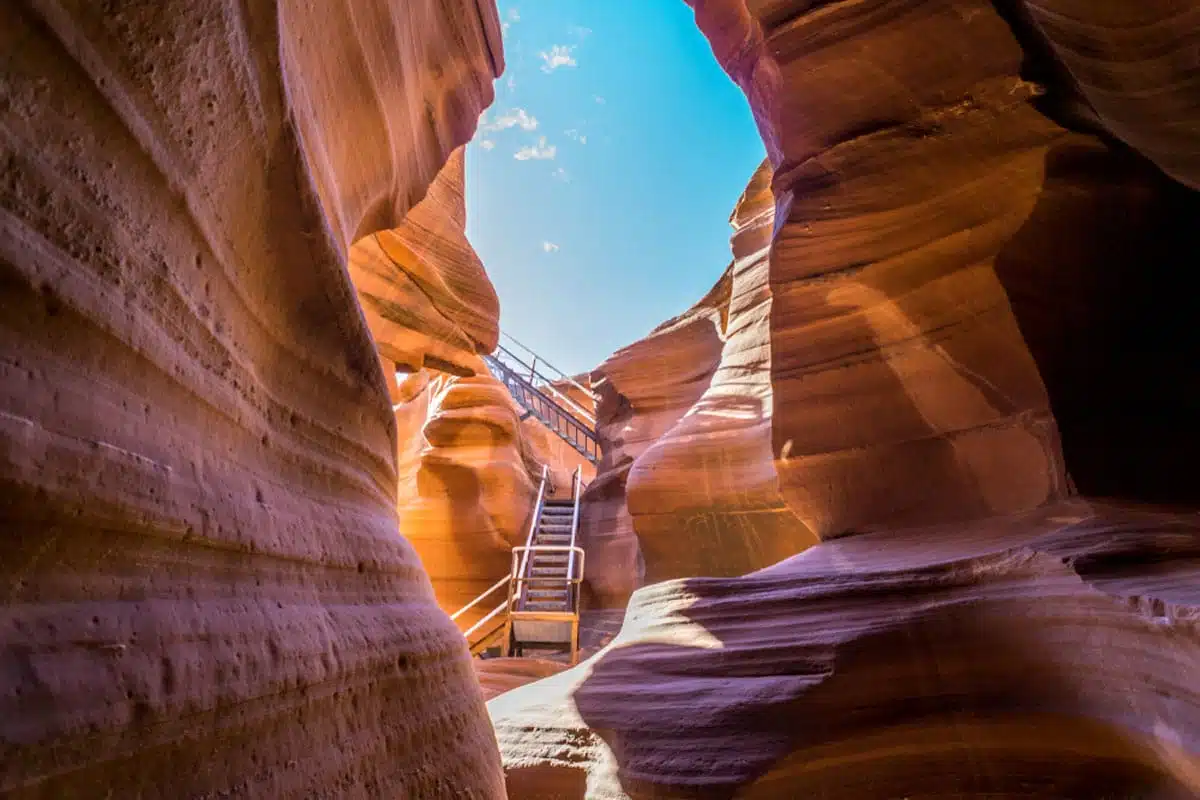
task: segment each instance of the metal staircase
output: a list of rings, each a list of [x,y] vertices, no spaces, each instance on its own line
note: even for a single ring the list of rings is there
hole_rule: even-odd
[[[484,361],[493,375],[505,385],[518,404],[595,465],[600,459],[600,450],[595,431],[595,416],[568,395],[567,390],[571,388],[594,400],[592,393],[573,379],[553,367],[510,336],[503,334],[515,347],[527,353],[524,357],[500,344],[494,353],[484,356]],[[548,377],[544,372],[550,372],[555,377]]]
[[[455,621],[504,587],[508,587],[507,598],[464,632],[472,655],[481,655],[498,647],[501,655],[523,656],[527,649],[554,650],[566,653],[572,665],[578,657],[580,588],[584,572],[584,551],[577,544],[580,496],[583,488],[580,468],[573,474],[571,500],[549,500],[549,471],[544,466],[536,504],[525,546],[513,547],[510,573],[452,616]]]

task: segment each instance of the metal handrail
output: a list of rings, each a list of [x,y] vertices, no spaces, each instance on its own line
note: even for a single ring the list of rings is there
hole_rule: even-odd
[[[463,635],[467,640],[469,646],[473,646],[471,642],[472,635],[478,630],[486,625],[507,608],[507,601],[503,601],[490,612],[467,630]],[[507,577],[504,581],[508,582]]]
[[[529,376],[525,379],[537,390],[545,389],[552,393],[577,414],[593,427],[596,423],[595,415],[584,408],[567,395],[559,390],[550,379],[536,371],[536,365],[526,364],[520,357],[498,344],[495,353],[502,353],[518,363],[517,364],[529,370]],[[595,396],[573,380],[567,378],[566,381],[579,388],[595,401]],[[537,381],[538,377],[542,381],[540,386]]]
[[[580,505],[582,482],[582,467],[580,464],[572,474],[572,484],[574,504],[570,542],[570,547],[575,548],[579,523]],[[568,575],[574,575],[574,560],[575,552],[573,548],[568,559]],[[574,597],[572,606],[578,613],[578,597]]]
[[[529,549],[533,544],[545,501],[546,490],[549,479],[549,464],[544,464],[536,502],[531,520],[525,548],[525,557],[521,563],[519,576],[524,574],[530,568]],[[525,602],[524,592],[518,589],[517,602],[519,606],[523,607]],[[515,554],[520,548],[513,548],[514,558]]]
[[[560,380],[566,381],[577,388],[595,401],[597,399],[595,394],[589,389],[583,386],[570,376],[558,369],[542,358],[530,348],[522,343],[510,334],[503,331],[500,333],[506,338],[532,356],[535,363],[540,359],[544,367],[558,374]]]
[[[451,615],[450,620],[455,621],[467,611],[480,603],[485,598],[503,586],[510,580],[510,576],[506,576],[479,595],[470,602]]]
[[[568,442],[578,451],[594,462],[600,459],[600,446],[593,429],[589,428],[507,365],[493,356],[485,356],[485,361],[496,375],[506,386],[517,401],[535,415],[556,434]],[[559,422],[566,427],[567,433],[559,429]],[[554,414],[549,412],[556,412],[558,423],[553,418]],[[539,409],[539,401],[544,408]]]

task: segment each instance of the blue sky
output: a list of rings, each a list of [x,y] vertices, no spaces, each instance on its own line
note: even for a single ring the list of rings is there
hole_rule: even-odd
[[[499,0],[504,29],[507,71],[496,83],[497,98],[467,152],[468,234],[500,295],[502,328],[568,373],[585,371],[701,298],[730,261],[728,214],[765,152],[743,94],[721,70],[684,0]]]

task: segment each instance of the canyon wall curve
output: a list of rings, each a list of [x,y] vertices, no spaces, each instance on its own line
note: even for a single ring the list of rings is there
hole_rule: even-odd
[[[689,0],[718,59],[747,95],[767,147],[773,216],[766,255],[770,306],[764,333],[772,405],[768,451],[793,527],[820,540],[793,557],[740,576],[673,579],[634,591],[617,639],[579,666],[489,700],[511,795],[604,798],[1126,796],[1182,798],[1200,794],[1200,709],[1189,683],[1200,668],[1198,494],[1180,475],[1196,441],[1194,355],[1198,341],[1169,275],[1196,255],[1194,157],[1200,132],[1195,110],[1200,3],[1182,0],[1129,4],[1065,0],[811,3],[800,0]],[[654,450],[704,446],[685,435],[736,319],[722,282],[692,310],[617,353],[593,373],[606,452],[596,489],[610,541],[633,540],[650,579],[699,568],[694,539],[654,536],[672,520],[660,503],[686,496],[684,458],[669,462]],[[1135,507],[1146,501],[1179,503],[1177,509]]]
[[[387,384],[344,263],[353,242],[399,225],[473,129],[503,65],[495,7],[475,0],[310,4],[257,1],[241,4],[6,3],[0,10],[0,128],[0,271],[4,312],[0,325],[0,513],[7,528],[0,564],[5,592],[0,613],[0,793],[16,797],[202,795],[500,797],[504,792],[495,742],[461,634],[438,607],[419,560],[397,528],[397,437]]]

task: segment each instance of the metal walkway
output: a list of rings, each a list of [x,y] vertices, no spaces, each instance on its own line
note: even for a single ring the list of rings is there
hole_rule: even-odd
[[[512,337],[504,334],[512,345],[512,349],[499,345],[493,354],[484,356],[485,363],[494,376],[504,384],[518,404],[595,465],[600,459],[600,449],[596,436],[594,415],[569,396],[568,391],[573,388],[594,401],[594,395],[579,383],[550,365]],[[520,350],[527,354],[523,357],[513,350]],[[543,371],[552,373],[553,377],[548,377]]]
[[[523,656],[526,648],[565,651],[572,665],[578,659],[580,587],[584,572],[584,551],[577,544],[580,497],[583,489],[581,471],[577,467],[572,480],[572,500],[554,501],[548,499],[549,469],[544,468],[526,545],[513,548],[510,573],[453,615],[456,620],[507,586],[507,597],[464,633],[473,656],[498,647],[502,656]]]

